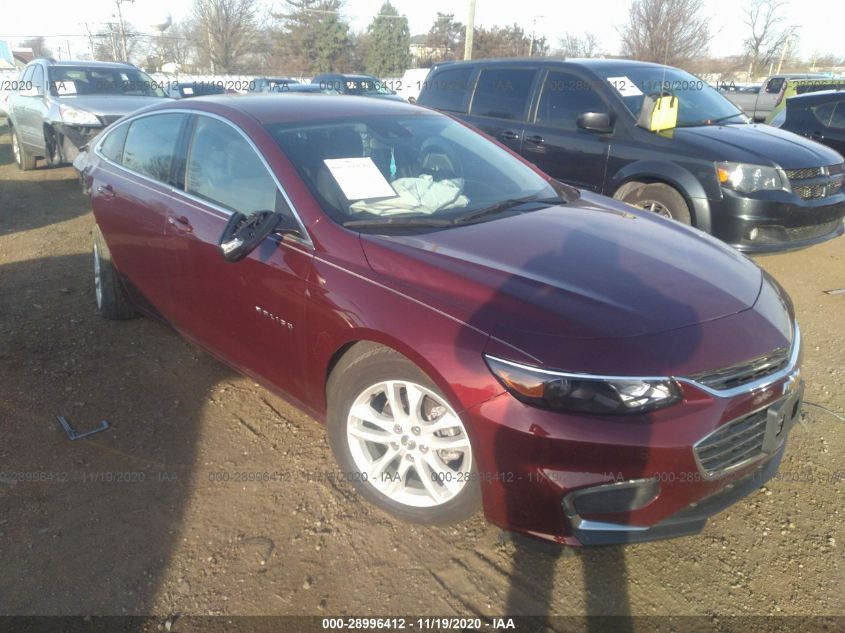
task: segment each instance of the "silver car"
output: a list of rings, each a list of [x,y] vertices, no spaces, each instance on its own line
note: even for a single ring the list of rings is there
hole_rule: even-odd
[[[127,63],[103,62],[56,61],[51,59],[35,59],[25,67],[9,100],[8,113],[11,129],[13,154],[18,167],[23,170],[34,169],[37,158],[45,158],[50,165],[58,165],[72,162],[82,148],[106,126],[123,116],[167,97],[160,85],[133,65]]]

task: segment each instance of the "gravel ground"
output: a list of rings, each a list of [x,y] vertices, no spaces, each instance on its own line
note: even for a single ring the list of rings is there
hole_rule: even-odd
[[[779,478],[712,520],[699,536],[625,547],[575,550],[505,539],[480,516],[455,527],[426,528],[404,524],[365,504],[347,484],[329,480],[334,464],[322,426],[149,318],[112,323],[95,317],[90,254],[92,215],[71,168],[18,172],[11,159],[7,128],[0,127],[0,562],[0,614],[86,614],[497,615],[506,614],[677,615],[843,615],[845,451],[845,423],[809,404],[793,431]],[[794,298],[805,341],[806,399],[845,416],[845,299],[822,291],[845,286],[845,238],[806,250],[758,259],[784,285]],[[109,431],[70,443],[55,419],[64,414],[80,430],[108,419]],[[243,481],[239,473],[278,473],[268,481]]]

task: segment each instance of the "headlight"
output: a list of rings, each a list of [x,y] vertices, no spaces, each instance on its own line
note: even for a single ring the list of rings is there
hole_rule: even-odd
[[[494,358],[485,355],[485,359],[492,372],[506,389],[519,400],[530,405],[554,410],[603,414],[637,414],[665,407],[680,401],[682,392],[676,382],[670,378],[634,378],[593,376],[548,371]]]
[[[761,190],[789,190],[788,181],[781,174],[779,169],[775,167],[727,162],[716,163],[718,178],[722,186],[744,193],[750,193]]]
[[[75,125],[81,125],[98,126],[102,124],[97,116],[90,112],[64,105],[60,105],[60,114],[63,122]]]

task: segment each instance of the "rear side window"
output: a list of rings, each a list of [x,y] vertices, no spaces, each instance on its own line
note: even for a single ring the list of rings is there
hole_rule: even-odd
[[[578,116],[587,112],[594,112],[607,113],[608,109],[605,103],[593,88],[591,82],[576,75],[564,72],[550,72],[544,83],[536,116],[536,123],[575,131]]]
[[[44,92],[44,86],[45,80],[43,68],[39,65],[36,65],[33,72],[31,80],[32,80],[32,87],[36,89],[39,93],[39,94]]]
[[[100,147],[100,151],[105,157],[114,162],[118,163],[122,163],[123,152],[129,125],[122,125],[109,132],[104,139]]]
[[[829,127],[835,107],[835,102],[828,102],[810,107],[810,110],[818,122],[825,127]]]
[[[132,121],[128,126],[123,155],[123,165],[132,170],[164,183],[169,182],[173,156],[181,128],[187,115],[169,113],[143,117]]]
[[[785,78],[772,78],[767,84],[765,89],[766,93],[775,94],[779,93],[784,84]]]
[[[458,68],[444,70],[427,79],[423,86],[423,94],[420,101],[423,105],[437,109],[451,112],[466,113],[467,98],[470,91],[470,80],[473,70],[473,66],[463,66]]]
[[[505,68],[483,69],[479,76],[470,114],[503,119],[524,119],[531,94],[531,88],[537,71],[533,69]]]
[[[829,127],[842,130],[845,130],[845,101],[837,101],[829,123]]]
[[[197,121],[190,148],[187,173],[186,191],[228,209],[249,215],[258,211],[276,211],[284,207],[275,182],[256,152],[238,131],[226,123],[206,116],[200,116]]]
[[[23,91],[29,89],[31,85],[32,77],[34,70],[35,66],[30,66],[25,68],[19,80],[19,85],[18,90]]]

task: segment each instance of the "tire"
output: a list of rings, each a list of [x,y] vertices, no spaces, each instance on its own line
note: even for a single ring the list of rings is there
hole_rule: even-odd
[[[332,371],[327,384],[329,442],[343,475],[365,499],[394,516],[410,522],[434,525],[455,523],[471,517],[482,506],[476,464],[468,434],[461,420],[435,385],[421,370],[398,352],[376,344],[360,343],[350,350]],[[401,416],[393,416],[387,396],[388,388],[404,402]],[[409,415],[408,394],[419,405],[414,416]],[[451,443],[450,449],[430,449],[428,442]],[[383,463],[383,476],[369,476],[379,470],[379,462]]]
[[[138,316],[137,312],[128,297],[116,270],[113,266],[110,253],[99,228],[96,224],[92,232],[93,240],[92,250],[94,261],[94,283],[97,314],[109,320],[126,320]]]
[[[15,127],[11,128],[11,140],[13,156],[16,164],[21,171],[27,171],[35,169],[36,165],[36,158],[30,152],[21,142]]]
[[[64,164],[62,149],[63,138],[56,131],[49,127],[45,127],[45,144],[47,157],[46,158],[48,165],[53,166],[60,166]]]
[[[684,198],[677,190],[670,186],[662,183],[655,183],[638,186],[624,193],[620,199],[627,203],[645,210],[652,211],[662,216],[667,217],[688,225],[692,223],[690,210]]]

